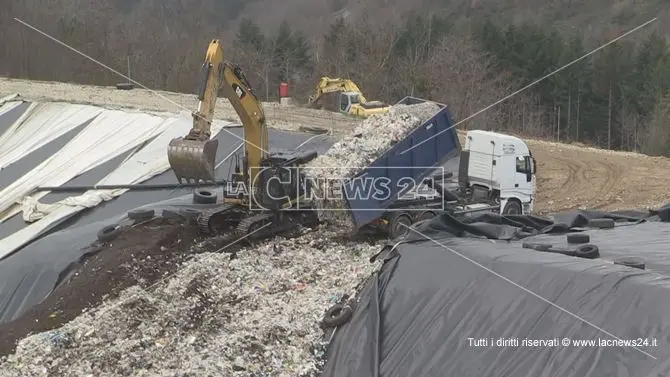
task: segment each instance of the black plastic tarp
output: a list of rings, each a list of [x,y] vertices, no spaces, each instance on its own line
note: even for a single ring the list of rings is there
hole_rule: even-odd
[[[560,223],[537,218],[486,216],[468,220],[467,224],[445,215],[417,228],[418,233],[392,246],[379,256],[385,260],[379,275],[364,287],[350,321],[338,328],[330,345],[324,377],[431,376],[492,376],[569,376],[582,377],[669,376],[670,306],[670,224],[663,222],[664,214],[616,214],[582,211],[556,216]],[[565,236],[559,230],[586,225],[585,220],[596,217],[618,217],[623,215],[629,218],[612,229],[586,231],[600,249],[601,258],[586,259],[522,248],[522,242],[565,243]],[[562,345],[565,340],[639,340],[640,346],[609,347]],[[647,271],[611,263],[620,255],[637,256],[648,262]],[[524,341],[554,340],[557,345],[524,346]]]
[[[146,191],[130,191],[111,201],[81,212],[62,223],[49,234],[28,245],[6,258],[0,260],[0,323],[8,322],[45,298],[52,291],[62,274],[86,252],[89,245],[95,241],[97,232],[103,227],[117,222],[130,210],[149,205],[159,208],[166,208],[165,201],[182,206],[193,206],[191,196],[193,189],[183,188]],[[316,151],[323,154],[332,144],[334,140],[324,135],[316,137],[309,134],[275,130],[269,130],[271,152],[293,151],[309,138],[314,138],[299,149],[302,151]],[[93,185],[109,173],[122,162],[126,154],[71,180],[65,186]],[[217,162],[223,160],[241,143],[240,139],[221,131],[217,136],[219,143],[217,154]],[[25,226],[23,219],[19,214],[0,226],[0,239]],[[170,170],[145,182],[147,184],[177,183],[174,173]],[[217,177],[224,179],[230,176],[235,159],[231,158],[217,169]],[[79,193],[51,193],[41,201],[51,203]],[[51,143],[24,158],[29,160],[31,156],[39,156],[55,146]],[[242,137],[242,127],[226,129]],[[216,190],[220,195],[221,188]]]

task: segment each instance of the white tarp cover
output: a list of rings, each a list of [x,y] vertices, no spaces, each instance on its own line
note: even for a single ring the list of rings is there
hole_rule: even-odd
[[[139,113],[126,113],[116,110],[105,110],[58,152],[0,192],[0,223],[21,211],[15,204],[21,202],[23,198],[36,188],[42,186],[60,186],[75,177],[120,155],[164,131],[168,123],[162,118]],[[36,200],[45,195],[46,191],[35,195]]]
[[[23,102],[21,101],[16,101],[6,102],[0,99],[0,116],[1,116],[7,113],[15,108]]]
[[[0,105],[4,105],[6,102],[18,100],[20,96],[18,93],[14,93],[4,97],[0,98]],[[24,102],[22,101],[15,101],[19,103]]]
[[[0,137],[0,170],[86,122],[98,115],[103,109],[98,107],[83,105],[77,105],[61,103],[41,103],[30,108],[7,130]]]
[[[0,259],[4,258],[70,216],[86,208],[95,207],[104,201],[108,201],[125,193],[126,189],[116,190],[92,190],[78,196],[70,197],[53,204],[41,204],[36,196],[24,198],[22,208],[24,220],[35,223],[5,238],[0,241]],[[192,125],[192,118],[170,118],[164,122],[166,130],[138,152],[132,155],[127,159],[115,170],[96,184],[99,185],[134,184],[143,182],[170,169],[167,154],[167,147],[171,139],[187,134]],[[216,136],[221,129],[229,124],[215,121],[212,126],[212,137]]]

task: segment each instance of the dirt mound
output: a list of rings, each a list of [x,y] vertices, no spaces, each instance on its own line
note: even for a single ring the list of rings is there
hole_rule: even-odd
[[[43,302],[33,307],[14,321],[0,325],[0,356],[12,353],[18,340],[30,334],[50,330],[56,328],[80,315],[84,310],[98,305],[105,300],[114,298],[123,290],[134,285],[148,287],[162,277],[173,272],[191,255],[190,248],[194,244],[196,236],[196,227],[182,226],[159,219],[136,228],[129,228],[116,239],[109,243],[102,243],[92,246],[80,262],[72,267],[68,276]]]

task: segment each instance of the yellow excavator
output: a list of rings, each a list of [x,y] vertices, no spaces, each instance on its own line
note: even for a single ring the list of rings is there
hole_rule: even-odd
[[[314,211],[300,200],[309,186],[297,167],[316,158],[316,151],[301,155],[273,154],[268,153],[268,131],[262,106],[239,66],[233,65],[224,60],[224,52],[219,40],[212,40],[209,45],[202,68],[203,77],[198,95],[199,103],[198,109],[193,115],[193,127],[185,137],[173,139],[168,145],[168,160],[178,180],[197,183],[215,182],[215,169],[218,141],[211,138],[211,127],[217,96],[220,89],[230,102],[242,121],[245,145],[242,168],[236,166],[231,181],[234,185],[225,184],[223,199],[219,204],[205,210],[200,214],[198,221],[201,231],[210,234],[224,234],[236,237],[262,238],[307,223],[311,225],[317,221]],[[195,190],[194,199],[199,193]]]
[[[365,118],[375,114],[386,113],[391,106],[381,101],[368,101],[359,88],[352,80],[339,78],[321,77],[315,88],[315,92],[308,100],[308,106],[316,108],[321,108],[322,106],[319,101],[325,94],[339,92],[338,110],[342,113]]]

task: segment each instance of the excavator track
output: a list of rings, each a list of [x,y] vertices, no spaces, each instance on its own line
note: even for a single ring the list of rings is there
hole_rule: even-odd
[[[218,220],[222,220],[223,219],[218,219],[220,216],[229,214],[240,206],[237,204],[233,204],[227,203],[217,207],[204,210],[199,216],[197,220],[198,228],[201,233],[208,235],[215,235],[217,232],[214,226]]]

